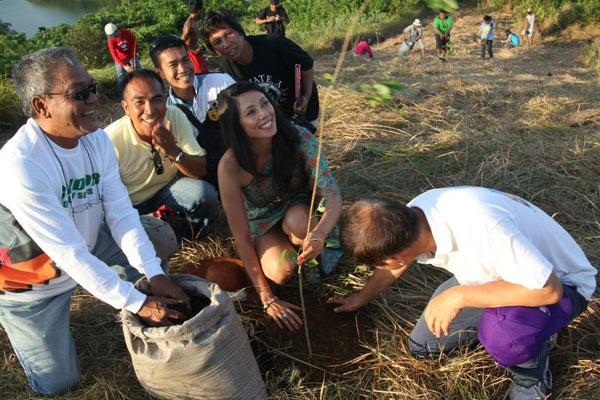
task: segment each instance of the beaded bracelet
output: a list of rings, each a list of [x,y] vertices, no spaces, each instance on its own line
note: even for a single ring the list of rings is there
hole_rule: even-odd
[[[278,300],[278,298],[279,297],[275,296],[271,298],[267,303],[263,304],[262,309],[265,314],[267,310],[274,302]]]

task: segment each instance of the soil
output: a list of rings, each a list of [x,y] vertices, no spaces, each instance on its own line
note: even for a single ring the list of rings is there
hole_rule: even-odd
[[[196,315],[203,309],[210,304],[210,299],[205,296],[196,296],[191,298],[191,310],[184,304],[174,304],[169,306],[169,308],[180,312],[186,315],[186,320],[193,318]],[[177,324],[180,324],[184,322],[184,320],[176,319],[171,319],[171,321]]]
[[[279,328],[272,319],[263,313],[254,290],[248,290],[248,301],[239,304],[242,317],[255,321],[254,331],[249,334],[261,370],[265,375],[269,370],[282,371],[293,366],[302,372],[309,381],[321,382],[325,374],[329,380],[355,368],[350,361],[364,353],[363,344],[372,344],[374,336],[371,330],[372,324],[364,312],[334,313],[332,305],[327,304],[326,300],[333,295],[325,283],[314,287],[304,288],[304,296],[306,315],[305,323],[308,327],[312,357],[309,357],[309,350],[304,327],[297,331]],[[293,283],[279,286],[275,291],[278,297],[296,305],[301,306],[298,282],[295,278]]]

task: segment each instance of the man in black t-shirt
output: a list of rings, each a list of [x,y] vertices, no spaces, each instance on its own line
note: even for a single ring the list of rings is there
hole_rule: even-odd
[[[313,78],[313,60],[311,56],[296,44],[287,38],[273,35],[263,35],[247,36],[239,23],[226,9],[220,8],[206,14],[201,30],[206,46],[221,56],[220,68],[231,76],[237,81],[246,80],[259,84],[276,100],[286,115],[303,125],[314,131],[316,125],[319,109],[318,93]],[[299,65],[300,84],[298,96],[296,95],[296,65]]]
[[[285,30],[284,23],[290,23],[289,19],[283,6],[279,6],[279,0],[270,0],[270,6],[261,10],[257,13],[256,24],[264,24],[266,34],[272,34],[281,36],[285,36]]]

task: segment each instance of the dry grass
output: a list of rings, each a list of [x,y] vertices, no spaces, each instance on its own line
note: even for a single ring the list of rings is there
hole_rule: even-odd
[[[480,15],[456,13],[452,53],[445,65],[434,57],[430,20],[425,20],[427,59],[421,61],[416,50],[403,60],[396,57],[400,39],[394,37],[374,47],[375,59],[370,63],[347,56],[335,88],[320,77],[334,71],[338,55],[319,56],[316,65],[325,122],[320,131],[325,137],[325,151],[347,204],[369,191],[393,191],[406,201],[428,188],[459,185],[477,185],[493,187],[529,198],[563,224],[583,247],[593,265],[600,265],[598,197],[600,169],[599,94],[595,70],[577,64],[578,44],[546,39],[532,48],[505,50],[496,45],[494,61],[481,62],[471,36],[479,27]],[[436,286],[448,276],[428,266],[415,266],[404,278],[357,314],[354,328],[361,336],[352,359],[339,360],[335,354],[317,354],[310,362],[294,347],[296,343],[283,334],[276,338],[255,304],[239,304],[239,310],[264,373],[272,399],[500,399],[508,385],[508,377],[481,348],[465,350],[457,357],[416,361],[406,348],[406,338]],[[84,371],[84,380],[72,394],[54,397],[58,399],[148,399],[135,379],[113,310],[82,292],[74,298],[73,329]],[[586,312],[560,333],[557,346],[549,356],[555,380],[552,399],[600,399],[600,301],[597,293]],[[172,262],[175,272],[185,262],[206,257],[235,255],[233,244],[222,213],[215,222],[209,241],[187,244]],[[0,378],[0,399],[35,399],[5,338],[0,341],[3,374]],[[336,275],[310,294],[315,298],[333,293],[349,293],[363,286],[369,274],[366,268],[344,262]],[[352,86],[394,79],[405,85],[391,103],[371,107]],[[515,22],[509,14],[501,16],[504,26],[515,26]],[[324,339],[313,326],[313,343]]]

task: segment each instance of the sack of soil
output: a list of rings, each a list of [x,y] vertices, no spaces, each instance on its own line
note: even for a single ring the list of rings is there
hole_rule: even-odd
[[[120,312],[125,340],[137,378],[146,391],[153,396],[163,399],[242,400],[266,399],[266,389],[246,334],[233,305],[227,294],[216,285],[196,276],[186,275],[170,275],[170,279],[192,298],[193,308],[190,319],[178,325],[159,327],[149,327],[144,325],[136,315],[124,309]],[[147,278],[142,278],[135,284],[136,288],[149,295],[150,287]]]

